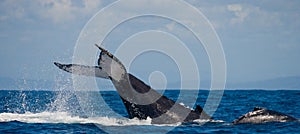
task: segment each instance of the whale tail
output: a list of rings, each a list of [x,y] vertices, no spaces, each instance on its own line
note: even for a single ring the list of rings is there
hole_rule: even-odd
[[[59,68],[67,72],[74,74],[88,76],[98,77],[106,79],[109,79],[109,75],[104,71],[103,70],[101,67],[95,66],[89,66],[74,64],[63,64],[56,62],[53,63]]]

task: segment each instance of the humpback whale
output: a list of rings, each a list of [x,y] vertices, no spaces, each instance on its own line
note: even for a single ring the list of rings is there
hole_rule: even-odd
[[[141,80],[132,74],[127,72],[126,69],[119,59],[109,52],[100,46],[96,45],[101,51],[98,60],[98,66],[90,66],[75,64],[63,64],[56,62],[53,63],[59,68],[67,72],[74,74],[95,77],[106,79],[110,79],[118,93],[127,111],[129,118],[147,119],[149,116],[152,120],[151,124],[169,124],[178,123],[191,122],[197,119],[212,120],[212,117],[207,114],[199,105],[196,105],[196,109],[192,110],[186,107],[175,102],[167,97],[160,94],[156,91],[146,84]],[[237,119],[232,122],[233,124],[252,123],[279,122],[299,121],[298,119],[282,113],[271,110],[265,109],[266,108],[255,107],[254,110],[243,115]]]
[[[253,109],[254,110],[243,115],[237,119],[233,121],[233,124],[250,123],[258,123],[275,122],[286,122],[297,121],[299,120],[291,116],[275,111],[266,109],[267,108],[256,107]]]
[[[213,118],[207,114],[198,104],[194,110],[193,110],[177,103],[167,97],[160,94],[142,81],[133,75],[127,72],[123,64],[116,57],[106,50],[96,44],[97,47],[101,50],[98,61],[98,66],[90,66],[74,64],[63,64],[56,62],[53,63],[59,68],[65,71],[73,74],[97,77],[105,79],[110,79],[118,93],[127,111],[129,118],[147,119],[149,116],[152,120],[151,124],[171,124],[181,122],[192,122],[193,120],[200,119],[210,120]]]

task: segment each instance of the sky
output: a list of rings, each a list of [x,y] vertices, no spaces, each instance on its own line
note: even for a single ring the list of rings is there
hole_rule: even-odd
[[[226,60],[227,69],[227,82],[248,82],[294,76],[300,76],[300,64],[299,60],[300,54],[300,1],[294,0],[255,0],[249,1],[229,0],[225,1],[209,0],[186,0],[186,2],[193,6],[205,15],[214,28],[222,44]],[[27,0],[23,1],[15,0],[3,0],[0,4],[0,42],[1,46],[0,53],[0,77],[18,79],[31,79],[54,80],[62,73],[53,64],[54,60],[65,63],[72,63],[74,48],[82,30],[87,23],[97,12],[115,1],[109,0],[59,0],[55,1],[45,0]],[[172,33],[177,36],[188,45],[195,57],[200,70],[201,79],[205,80],[210,78],[210,63],[204,49],[202,48],[193,48],[197,43],[190,32],[180,25],[172,21],[157,17],[146,17],[148,16],[130,20],[111,32],[111,35],[105,41],[107,49],[114,52],[116,44],[119,44],[137,32],[145,30],[160,30]],[[181,80],[177,73],[171,74],[176,71],[175,63],[162,54],[149,52],[139,57],[132,64],[130,71],[146,81],[151,73],[156,71],[165,72],[166,78],[170,82],[175,82]],[[141,1],[133,3],[127,2],[129,8],[117,9],[126,12],[130,10],[130,6],[139,6],[152,1]],[[156,40],[156,43],[164,39],[154,36],[145,39],[145,45],[151,45],[151,40]],[[171,12],[185,16],[189,16],[185,12],[174,8],[165,8]],[[158,6],[166,6],[171,0],[160,3],[154,3]],[[142,43],[138,39],[134,41],[127,41],[130,43]],[[113,17],[118,18],[118,14],[113,14]],[[196,22],[191,22],[195,25],[199,24]],[[110,22],[114,20],[102,20]],[[162,75],[159,72],[154,74]],[[170,49],[175,49],[170,46]]]

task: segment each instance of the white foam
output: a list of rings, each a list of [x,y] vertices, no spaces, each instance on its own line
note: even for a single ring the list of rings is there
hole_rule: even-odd
[[[147,120],[132,119],[122,118],[99,117],[84,118],[80,118],[79,116],[72,116],[70,115],[66,112],[50,112],[32,113],[28,112],[23,114],[13,113],[0,113],[0,122],[5,122],[16,121],[28,123],[64,123],[68,124],[77,123],[83,124],[92,123],[98,124],[106,126],[121,126],[140,125],[151,125],[151,119],[147,117]]]
[[[194,110],[188,106],[187,107],[184,103],[180,102],[179,104],[191,110]]]
[[[222,123],[226,122],[222,120],[217,120],[203,119],[197,119],[192,122],[200,123],[200,124],[209,122],[218,123]]]
[[[136,118],[132,119],[125,118],[101,117],[96,117],[82,118],[78,116],[71,116],[69,113],[65,112],[49,112],[33,113],[27,112],[23,114],[13,113],[0,113],[0,122],[4,122],[17,121],[27,123],[57,123],[74,124],[72,123],[87,124],[92,123],[101,125],[106,126],[123,126],[144,125],[165,126],[178,126],[182,123],[166,124],[151,124],[152,119],[148,117],[146,120],[140,120]],[[211,120],[200,119],[192,121],[202,124],[209,122],[216,122],[220,123],[225,121],[219,120]]]

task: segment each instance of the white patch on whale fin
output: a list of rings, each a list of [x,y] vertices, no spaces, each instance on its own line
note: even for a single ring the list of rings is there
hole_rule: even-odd
[[[117,81],[119,81],[123,79],[125,74],[126,74],[126,70],[124,66],[117,58],[113,56],[109,53],[107,51],[103,52],[103,51],[100,53],[99,62],[100,60],[99,65],[102,69],[104,71],[113,79]]]
[[[55,65],[61,69],[67,72],[74,74],[88,76],[98,77],[107,79],[109,78],[108,74],[99,67],[97,66],[89,66],[73,64],[63,64],[55,62],[54,63]]]

